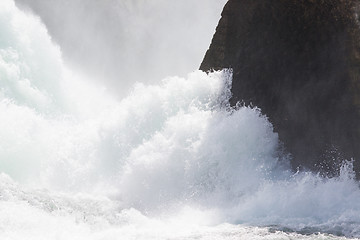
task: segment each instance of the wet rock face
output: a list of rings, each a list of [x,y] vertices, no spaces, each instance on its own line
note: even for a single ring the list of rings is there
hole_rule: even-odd
[[[218,27],[200,68],[205,71],[229,68],[233,68],[232,105],[239,101],[247,105],[257,106],[268,116],[286,149],[292,156],[292,165],[294,169],[303,168],[319,171],[327,175],[333,175],[338,172],[339,164],[345,159],[355,158],[355,168],[359,177],[360,169],[360,34],[358,19],[360,0],[229,0],[224,9]]]

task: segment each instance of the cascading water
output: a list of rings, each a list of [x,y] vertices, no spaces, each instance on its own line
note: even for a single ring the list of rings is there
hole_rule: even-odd
[[[107,94],[101,87],[92,85],[69,69],[62,61],[59,47],[55,46],[40,19],[19,10],[12,0],[1,0],[0,6],[0,239],[219,239],[344,239],[335,235],[360,238],[360,189],[352,171],[351,162],[344,164],[339,178],[325,179],[311,173],[292,173],[289,169],[286,155],[281,154],[277,135],[268,121],[259,110],[245,107],[230,108],[227,103],[230,96],[231,71],[225,70],[208,74],[198,71],[189,74],[187,78],[170,77],[155,85],[135,84],[130,94],[120,101]]]

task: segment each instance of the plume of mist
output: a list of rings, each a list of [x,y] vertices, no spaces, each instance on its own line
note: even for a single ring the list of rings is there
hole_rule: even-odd
[[[147,1],[143,0],[52,0],[16,0],[16,4],[23,9],[33,12],[41,17],[54,41],[59,44],[66,62],[95,79],[102,82],[105,86],[119,96],[123,95],[135,81],[147,83],[157,81],[169,75],[178,75],[183,76],[192,71],[197,69],[209,44],[220,16],[221,10],[227,0],[184,0],[180,1],[158,0]]]

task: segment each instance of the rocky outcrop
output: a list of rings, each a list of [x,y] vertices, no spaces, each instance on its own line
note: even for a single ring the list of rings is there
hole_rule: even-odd
[[[305,168],[322,172],[328,176],[338,173],[339,164],[345,159],[355,158],[354,165],[356,172],[360,174],[360,33],[358,20],[359,0],[229,0],[224,9],[218,27],[200,68],[205,71],[227,68],[233,68],[232,105],[239,101],[245,104],[258,106],[272,123],[286,149],[292,156],[292,165],[294,169]]]

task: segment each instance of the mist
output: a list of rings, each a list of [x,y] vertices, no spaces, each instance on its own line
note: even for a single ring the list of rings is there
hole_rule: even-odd
[[[17,6],[26,11],[30,11],[39,16],[46,26],[54,42],[60,46],[65,62],[73,68],[102,84],[111,92],[120,97],[127,93],[134,82],[153,83],[159,81],[165,77],[174,75],[183,76],[198,68],[214,34],[221,12],[226,0],[185,0],[181,1],[155,0],[150,1],[142,0],[46,0],[16,0]]]

